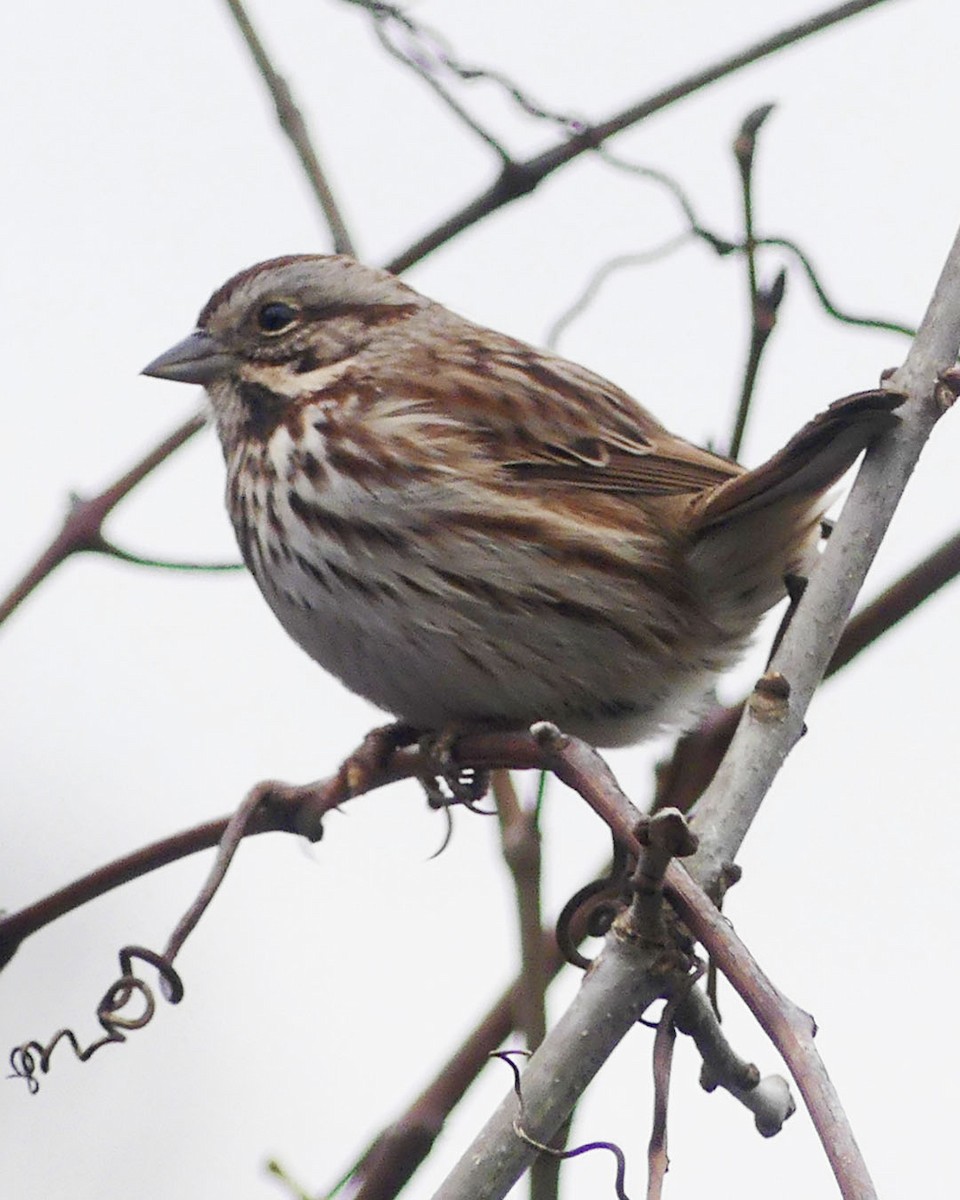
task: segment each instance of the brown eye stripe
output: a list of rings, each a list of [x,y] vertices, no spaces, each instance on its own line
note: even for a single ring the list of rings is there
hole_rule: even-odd
[[[308,306],[303,309],[303,314],[307,319],[321,322],[346,318],[354,319],[366,328],[377,327],[390,324],[408,317],[417,311],[419,306],[411,303],[402,304],[380,303],[382,304],[344,302],[336,304]]]

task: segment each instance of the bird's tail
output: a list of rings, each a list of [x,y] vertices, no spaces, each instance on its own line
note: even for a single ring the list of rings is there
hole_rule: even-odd
[[[694,549],[690,561],[705,590],[709,592],[713,610],[750,623],[784,596],[784,578],[790,574],[807,574],[816,553],[822,516],[829,503],[829,491],[865,448],[898,420],[894,410],[904,402],[902,395],[877,389],[855,394],[837,401],[805,425],[781,450],[760,466],[735,477],[697,498],[691,515]]]

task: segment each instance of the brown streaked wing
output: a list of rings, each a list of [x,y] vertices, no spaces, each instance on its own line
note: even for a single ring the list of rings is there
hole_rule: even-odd
[[[700,493],[711,489],[737,476],[740,472],[733,463],[725,469],[719,469],[710,462],[698,463],[669,457],[653,451],[644,459],[618,460],[612,454],[610,461],[604,465],[565,462],[565,447],[544,447],[543,454],[534,459],[505,464],[512,478],[534,482],[562,482],[578,488],[623,494],[657,496]]]
[[[699,493],[715,487],[743,473],[741,466],[674,436],[623,390],[578,365],[524,348],[517,354],[515,342],[512,353],[501,356],[511,369],[496,374],[499,386],[510,380],[516,403],[530,411],[529,399],[536,397],[536,419],[512,431],[511,444],[502,446],[505,468],[513,479],[540,482],[559,482],[583,489],[626,494],[655,496]]]

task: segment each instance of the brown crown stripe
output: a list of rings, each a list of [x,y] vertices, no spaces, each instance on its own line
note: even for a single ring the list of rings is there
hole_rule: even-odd
[[[279,257],[253,266],[231,278],[212,295],[198,317],[198,327],[204,327],[207,320],[235,291],[243,287],[247,282],[261,273],[265,273],[305,259],[308,255],[296,254]]]

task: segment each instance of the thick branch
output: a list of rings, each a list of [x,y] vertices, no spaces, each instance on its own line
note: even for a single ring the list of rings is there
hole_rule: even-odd
[[[663,984],[652,973],[658,951],[611,934],[574,1000],[523,1070],[524,1132],[540,1142],[548,1142],[594,1076],[649,1004],[659,995]],[[518,1114],[516,1098],[511,1091],[498,1108],[460,1161],[435,1194],[434,1200],[497,1200],[505,1195],[533,1157],[535,1150],[515,1134],[513,1124]]]
[[[924,444],[944,408],[938,375],[954,365],[960,346],[960,237],[958,233],[922,323],[903,366],[890,378],[888,385],[909,397],[899,411],[900,423],[868,451],[837,524],[771,664],[768,678],[780,678],[786,689],[780,704],[770,705],[756,691],[747,704],[728,754],[697,806],[694,824],[702,843],[691,870],[708,891],[720,880],[725,864],[733,860],[780,765],[802,732],[805,711],[836,647],[857,594]]]

